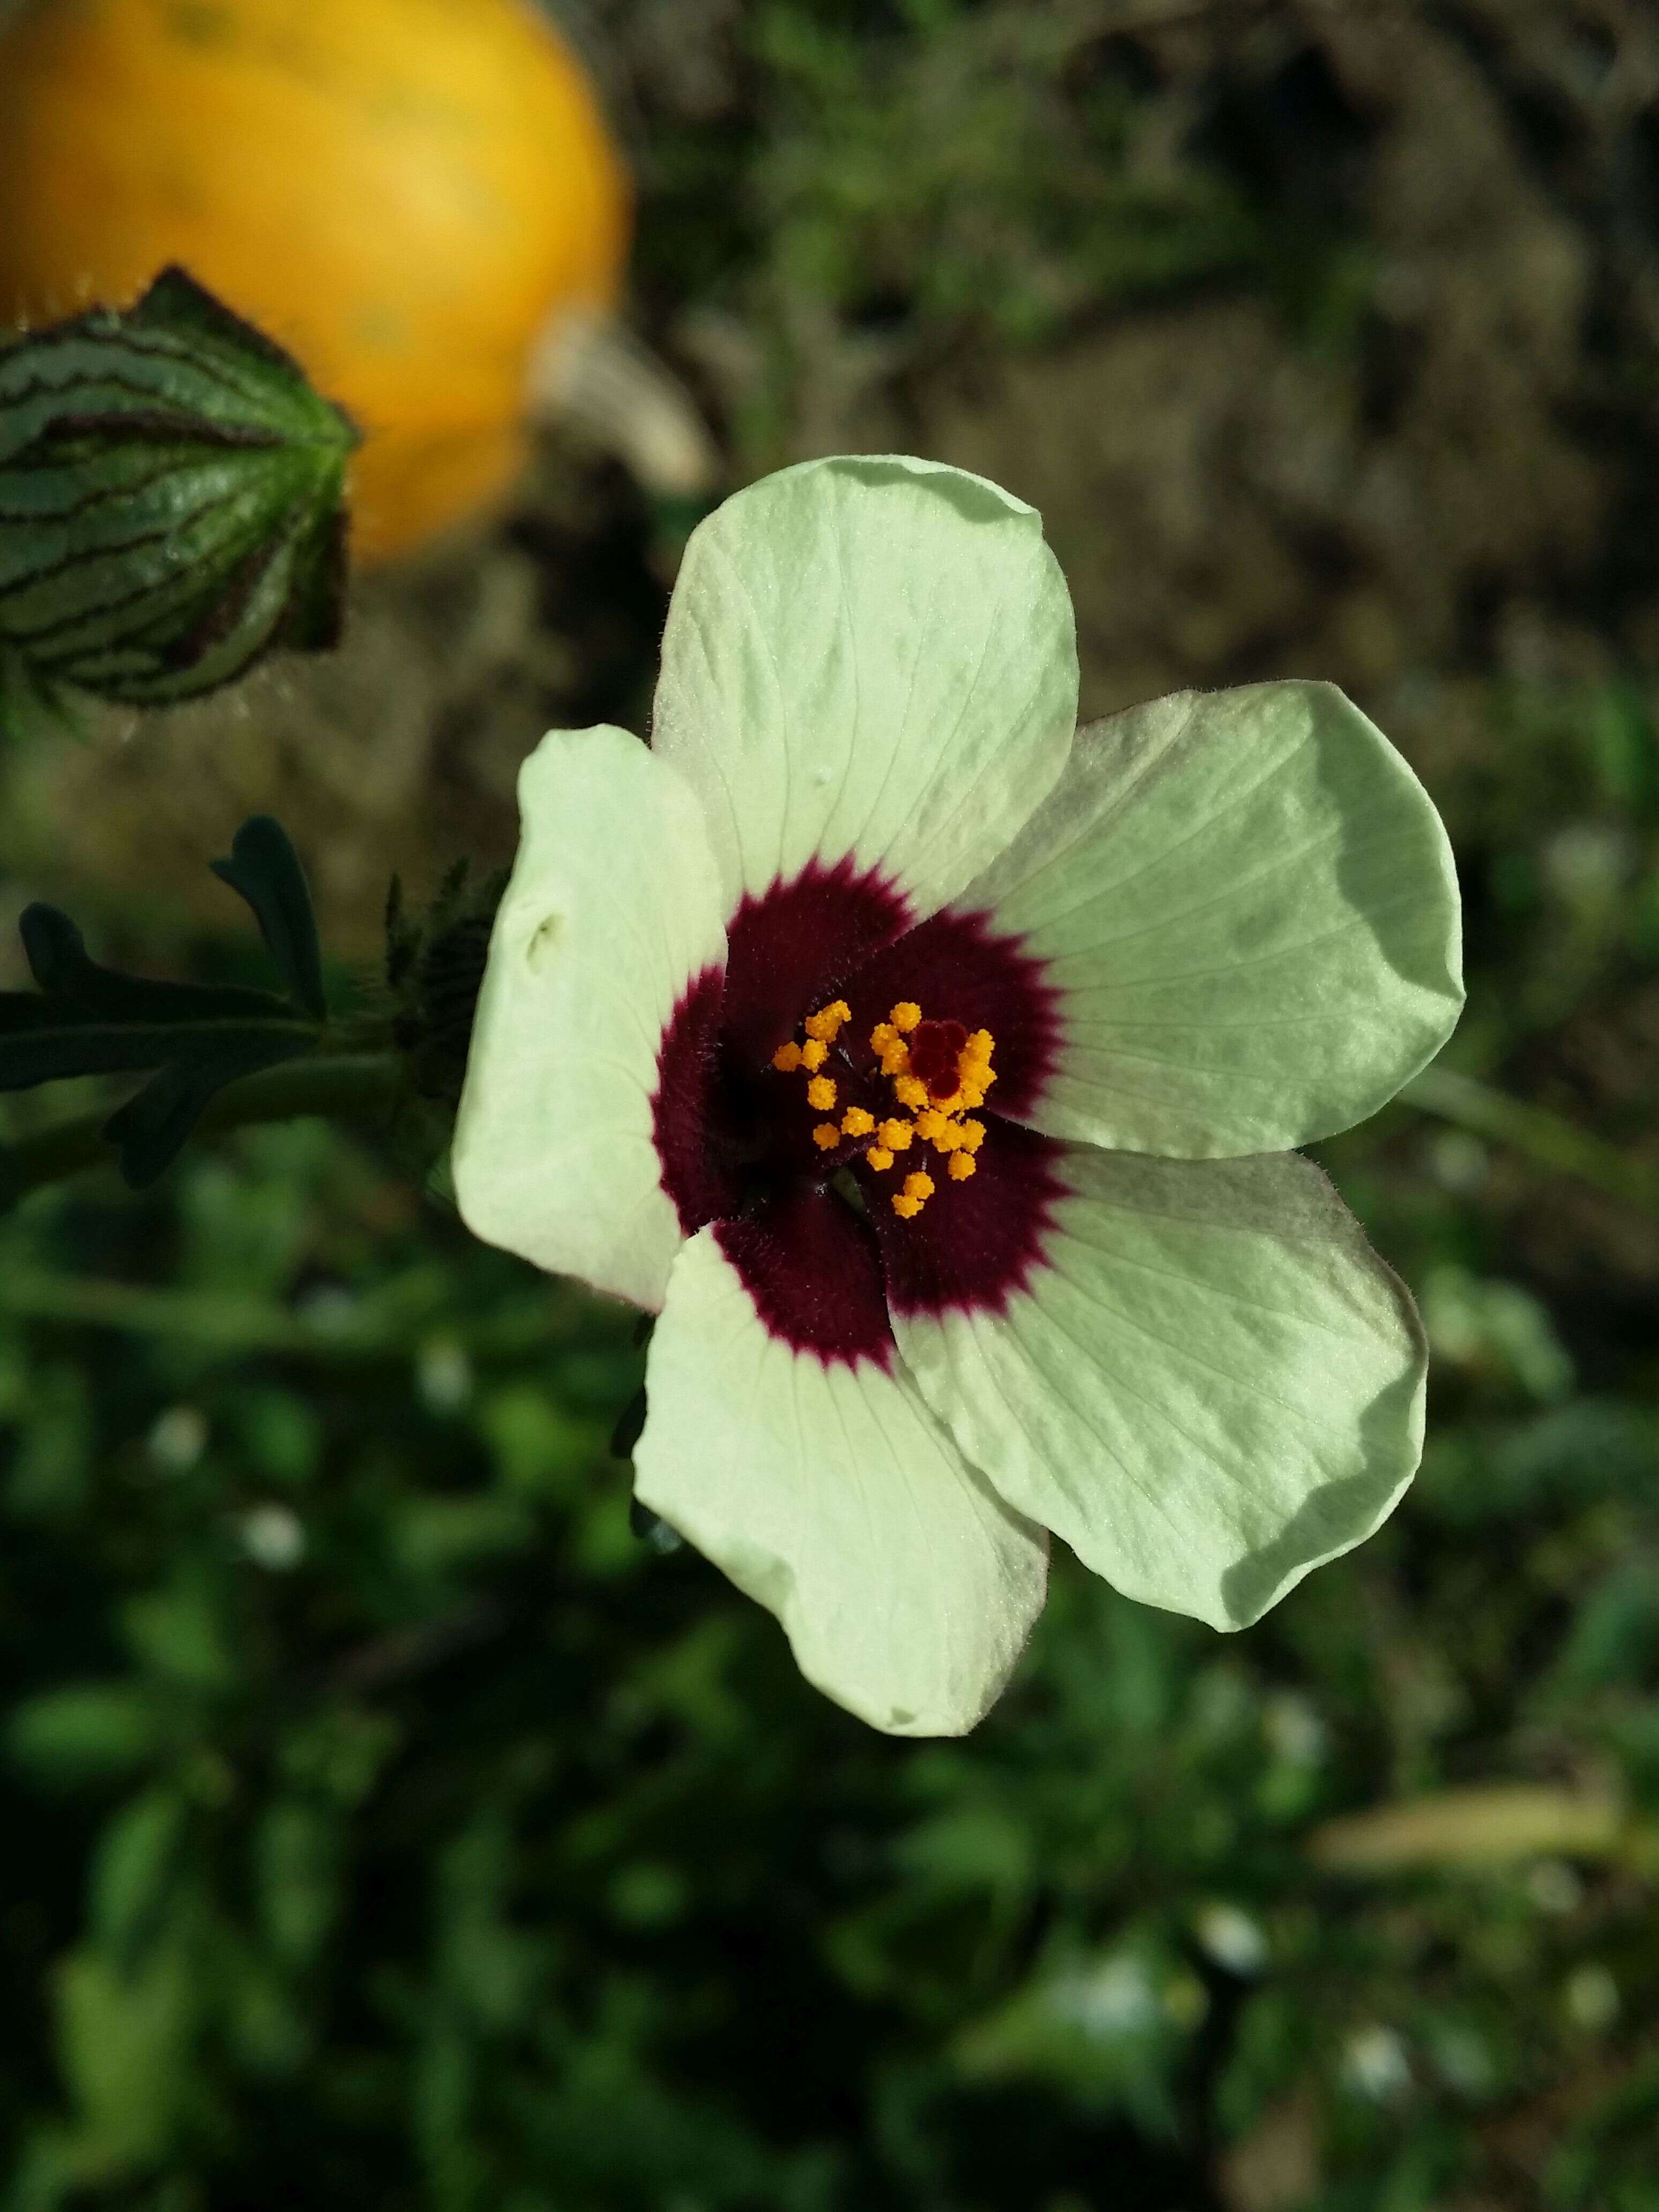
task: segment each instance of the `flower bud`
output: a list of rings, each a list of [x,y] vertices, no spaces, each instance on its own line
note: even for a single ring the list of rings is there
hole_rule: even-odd
[[[167,269],[131,311],[96,310],[28,334],[0,354],[0,659],[12,655],[38,684],[70,685],[137,706],[173,703],[235,679],[273,646],[321,651],[338,641],[344,574],[343,473],[359,436],[346,416],[313,392],[295,361],[176,268]]]

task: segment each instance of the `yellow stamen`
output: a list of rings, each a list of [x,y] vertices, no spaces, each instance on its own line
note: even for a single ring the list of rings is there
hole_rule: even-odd
[[[821,1121],[811,1128],[814,1145],[827,1153],[846,1140],[867,1141],[862,1158],[873,1173],[886,1173],[919,1138],[941,1156],[951,1180],[964,1182],[976,1172],[975,1157],[987,1135],[983,1122],[962,1117],[981,1103],[996,1075],[991,1063],[995,1043],[988,1030],[975,1030],[957,1054],[956,1089],[949,1097],[935,1098],[912,1070],[906,1036],[921,1024],[922,1010],[915,1001],[900,1000],[870,1032],[870,1045],[902,1112],[882,1120],[864,1106],[848,1105],[838,1121]],[[831,1113],[837,1104],[837,1081],[822,1073],[836,1036],[853,1018],[847,1000],[836,999],[805,1018],[805,1043],[787,1042],[776,1048],[770,1064],[781,1073],[807,1072],[806,1102],[816,1113]],[[914,1220],[936,1191],[934,1178],[921,1170],[908,1174],[891,1201],[896,1215]]]
[[[931,1177],[924,1172],[917,1171],[907,1176],[902,1191],[894,1194],[891,1201],[895,1212],[906,1220],[915,1218],[933,1194],[935,1187]]]

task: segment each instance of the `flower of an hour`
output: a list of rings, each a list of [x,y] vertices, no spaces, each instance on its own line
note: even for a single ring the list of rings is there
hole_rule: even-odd
[[[1411,1302],[1317,1170],[1290,1148],[1346,1127],[1385,1102],[1443,1043],[1460,1008],[1459,906],[1444,831],[1411,770],[1365,717],[1329,685],[1289,682],[1163,699],[1079,730],[1073,610],[1035,512],[984,480],[913,459],[840,459],[791,468],[733,496],[692,536],[669,611],[650,747],[611,726],[549,734],[521,773],[522,846],[493,933],[454,1143],[462,1215],[482,1237],[655,1311],[635,1493],[780,1619],[807,1678],[878,1729],[916,1735],[964,1731],[998,1695],[1043,1601],[1048,1531],[1128,1596],[1233,1629],[1377,1528],[1408,1482],[1420,1452],[1425,1351]]]

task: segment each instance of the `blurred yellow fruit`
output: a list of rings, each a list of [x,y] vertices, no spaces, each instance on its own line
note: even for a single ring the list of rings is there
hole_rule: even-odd
[[[173,261],[296,355],[320,390],[350,411],[367,438],[353,476],[354,549],[370,560],[404,551],[499,496],[520,465],[532,368],[563,318],[603,313],[615,300],[628,246],[629,185],[584,73],[531,0],[33,0],[0,40],[0,326],[56,319],[93,304],[125,305]]]

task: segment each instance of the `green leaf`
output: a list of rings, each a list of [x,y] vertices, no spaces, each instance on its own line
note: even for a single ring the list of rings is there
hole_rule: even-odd
[[[189,1804],[171,1790],[158,1789],[145,1791],[121,1808],[101,1834],[93,1859],[88,1908],[89,1932],[118,1964],[130,1969],[144,1953],[161,1921],[179,1866],[190,1818]]]
[[[216,872],[248,902],[292,999],[263,989],[150,980],[106,967],[91,959],[76,924],[54,907],[33,903],[20,916],[20,936],[38,992],[0,993],[0,1092],[73,1077],[155,1070],[152,1079],[112,1115],[101,1133],[119,1152],[122,1173],[134,1188],[149,1183],[171,1164],[216,1093],[239,1078],[315,1050],[327,1013],[317,927],[302,868],[287,834],[271,817],[256,817],[238,830],[229,859],[214,864]],[[18,1177],[0,1156],[0,1203]]]
[[[30,334],[0,354],[0,652],[26,661],[37,684],[67,684],[130,703],[152,706],[196,696],[237,678],[274,646],[323,650],[338,641],[344,568],[343,473],[358,436],[345,416],[314,392],[296,362],[176,268],[165,271],[131,311],[97,310]]]
[[[16,1710],[7,1729],[7,1748],[11,1759],[40,1781],[62,1788],[125,1774],[144,1765],[155,1754],[161,1740],[158,1712],[150,1697],[141,1689],[116,1682],[75,1684],[34,1698]]]
[[[1176,1960],[1152,1942],[1142,1939],[1100,1955],[1062,1954],[1053,1958],[992,2013],[963,2030],[953,2051],[959,2072],[969,2081],[1034,2079],[1054,2083],[1087,2110],[1126,2112],[1152,2137],[1172,2136],[1176,2124],[1175,2076],[1182,2052],[1186,1976]]]
[[[71,1954],[56,1971],[54,1991],[59,2061],[76,2108],[76,2124],[68,2147],[82,2180],[118,2179],[141,2169],[166,2152],[193,2093],[188,2054],[202,2001],[188,1953],[177,1942],[155,1951],[139,1972],[128,1976],[95,1951],[86,1948]]]
[[[205,1107],[217,1092],[238,1078],[296,1055],[283,1035],[244,1034],[226,1028],[215,1035],[213,1056],[190,1062],[179,1059],[162,1068],[104,1125],[103,1136],[119,1151],[122,1176],[131,1188],[141,1189],[165,1171],[188,1139]]]
[[[267,1944],[278,1960],[289,1968],[302,1968],[315,1961],[337,1923],[342,1900],[340,1832],[337,1819],[313,1803],[285,1797],[264,1810],[253,1841],[257,1909]]]
[[[326,1018],[317,925],[303,867],[286,832],[274,817],[252,817],[236,832],[229,857],[210,863],[214,872],[239,892],[252,908],[270,956],[300,1005],[319,1022]]]

